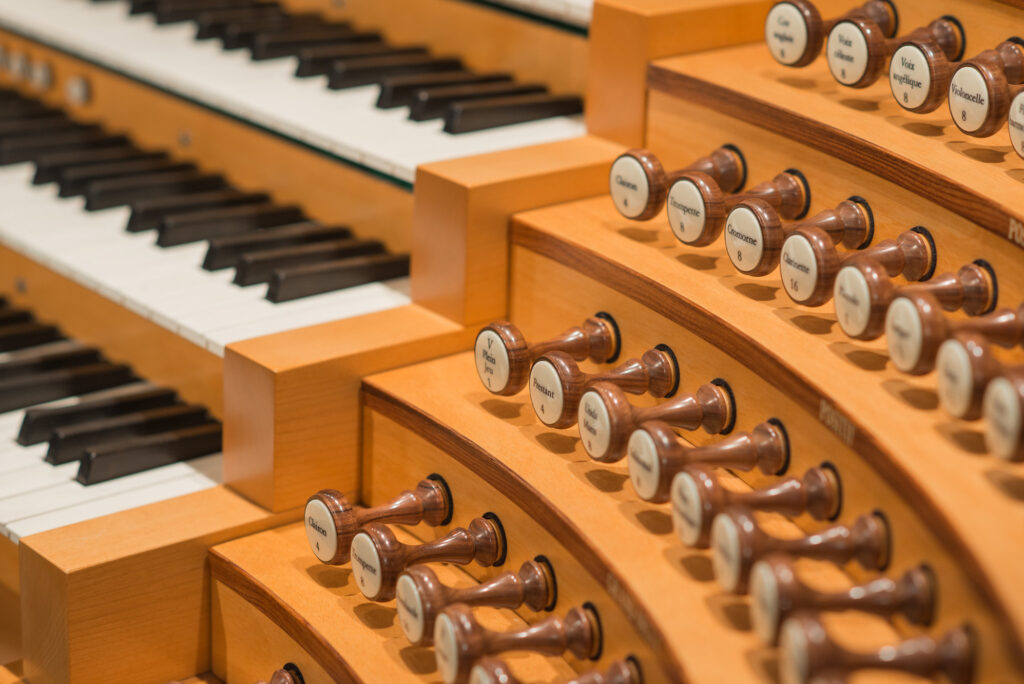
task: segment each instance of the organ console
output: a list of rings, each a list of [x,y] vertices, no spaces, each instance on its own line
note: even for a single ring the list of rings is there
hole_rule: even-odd
[[[772,56],[782,65],[792,67],[805,67],[819,57],[826,36],[837,23],[843,19],[864,18],[878,26],[886,37],[893,37],[898,27],[898,16],[895,4],[886,0],[872,0],[852,9],[835,19],[823,20],[817,7],[806,0],[788,0],[775,3],[769,11],[765,21],[765,42]]]
[[[606,671],[590,671],[572,679],[566,684],[639,684],[643,682],[638,663],[632,657],[628,659],[614,662]],[[469,680],[470,684],[519,684],[520,680],[515,677],[506,663],[498,658],[489,657],[481,659],[470,672]]]
[[[960,64],[952,76],[949,87],[949,110],[953,121],[962,132],[974,137],[987,137],[995,133],[1007,119],[1011,100],[1014,94],[1010,92],[1010,86],[1024,84],[1024,39],[1013,37],[1001,43],[994,49],[983,51],[975,57]]]
[[[887,566],[891,556],[891,540],[887,520],[878,513],[859,516],[852,524],[837,524],[801,538],[794,539],[782,538],[765,533],[750,510],[738,508],[728,510],[716,516],[712,524],[711,535],[712,559],[716,578],[724,590],[736,593],[746,593],[749,585],[751,568],[756,561],[774,553],[782,553],[790,556],[826,560],[839,564],[855,561],[866,570],[881,570]]]
[[[679,370],[675,355],[665,344],[648,350],[639,358],[629,359],[610,371],[594,374],[583,373],[572,358],[567,353],[559,351],[549,352],[541,356],[534,362],[530,372],[529,388],[531,401],[536,415],[545,426],[556,428],[570,427],[576,422],[581,398],[586,387],[597,382],[612,383],[627,393],[638,394],[648,393],[657,398],[674,396],[679,384]]]

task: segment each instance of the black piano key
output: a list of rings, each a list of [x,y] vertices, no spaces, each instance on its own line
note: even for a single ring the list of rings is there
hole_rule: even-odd
[[[321,226],[315,223],[309,222],[219,238],[211,240],[202,266],[207,270],[217,270],[234,266],[244,253],[324,241],[350,238],[352,234],[349,228],[342,226]]]
[[[269,2],[249,7],[212,10],[207,10],[199,14],[195,20],[197,27],[195,38],[200,41],[222,37],[227,27],[233,23],[244,21],[251,21],[269,17],[279,17],[285,13],[276,2]]]
[[[178,195],[187,193],[223,189],[227,183],[221,175],[185,171],[143,175],[131,177],[99,180],[91,183],[86,192],[86,210],[98,210],[128,204],[142,199]]]
[[[55,114],[37,117],[30,114],[19,118],[0,121],[0,139],[12,136],[18,136],[42,132],[48,132],[78,128],[83,125],[70,119],[60,112]]]
[[[276,271],[270,280],[266,297],[270,301],[277,303],[363,284],[405,276],[409,274],[409,255],[396,255],[384,254],[358,257]]]
[[[578,96],[537,94],[535,95],[522,95],[455,103],[450,108],[445,118],[444,131],[453,134],[463,133],[554,117],[579,114],[583,111],[583,101]]]
[[[283,247],[244,254],[237,263],[234,284],[244,286],[267,282],[276,271],[305,265],[350,258],[359,256],[384,253],[385,249],[381,242],[374,240],[354,240],[348,239],[321,242],[305,245]]]
[[[96,148],[85,148],[49,153],[39,156],[36,161],[36,169],[32,183],[38,185],[57,181],[61,172],[65,169],[104,162],[121,161],[136,159],[162,159],[167,157],[166,153],[160,152],[148,152],[140,150],[130,145]]]
[[[128,232],[139,232],[157,228],[165,217],[177,214],[218,207],[228,207],[249,204],[260,204],[269,202],[270,196],[264,193],[247,193],[233,189],[211,191],[144,199],[132,203],[132,211],[127,227]]]
[[[122,364],[96,363],[65,369],[59,369],[0,381],[0,412],[4,412],[27,407],[36,404],[130,383],[136,380],[130,367]]]
[[[158,4],[158,0],[130,0],[129,10],[129,14],[139,14],[155,12]]]
[[[144,384],[133,384],[88,394],[80,397],[80,401],[72,405],[43,408],[30,408],[25,411],[17,439],[18,443],[24,446],[38,444],[48,440],[53,432],[58,428],[96,420],[103,418],[175,404],[178,400],[175,390]]]
[[[253,0],[160,0],[155,7],[155,22],[160,25],[178,23],[193,20],[204,12],[221,9],[251,8],[257,6]]]
[[[450,72],[438,72],[385,78],[382,82],[376,106],[380,108],[390,108],[402,106],[408,106],[412,103],[417,92],[422,89],[446,86],[492,83],[511,83],[513,77],[506,73],[497,73],[477,74],[465,71],[454,71]]]
[[[16,324],[29,322],[33,320],[33,316],[31,312],[25,309],[9,308],[5,305],[0,310],[0,327]]]
[[[57,348],[32,355],[26,355],[0,363],[0,381],[44,372],[61,368],[67,368],[101,362],[102,355],[99,349],[93,347],[56,345]]]
[[[219,452],[221,448],[222,434],[220,423],[213,422],[204,425],[126,440],[89,450],[82,458],[76,480],[83,485],[90,485],[154,468]]]
[[[328,88],[337,89],[373,84],[388,77],[433,72],[455,71],[463,68],[462,61],[455,57],[437,57],[413,54],[377,57],[366,57],[337,61],[332,64],[329,75]]]
[[[340,59],[350,59],[364,57],[386,56],[419,54],[424,55],[428,53],[427,47],[422,45],[392,46],[382,42],[375,43],[352,43],[304,48],[298,52],[299,62],[295,76],[304,77],[328,74],[333,63]]]
[[[313,13],[302,13],[298,14],[286,14],[276,17],[272,16],[260,18],[253,20],[234,22],[226,27],[222,33],[221,39],[223,48],[229,50],[244,48],[251,48],[257,35],[268,33],[280,32],[292,29],[321,27],[327,24],[320,14]]]
[[[8,102],[0,104],[0,120],[20,119],[31,117],[50,117],[61,114],[57,111],[38,101],[30,100],[13,100]]]
[[[158,159],[151,159],[116,161],[69,168],[60,173],[58,196],[67,197],[84,194],[91,183],[97,180],[123,177],[149,173],[159,173],[179,171],[196,171],[195,164],[158,157]]]
[[[444,117],[451,105],[460,102],[518,95],[541,94],[548,92],[544,84],[519,84],[510,82],[485,84],[449,86],[424,89],[417,92],[410,108],[409,118],[415,122]]]
[[[35,322],[26,322],[14,324],[0,328],[0,352],[4,352],[16,350],[62,339],[62,335],[56,326]]]
[[[86,450],[130,438],[161,433],[207,423],[212,419],[204,406],[178,404],[148,409],[58,428],[51,435],[45,461],[54,465],[58,465],[81,459]]]
[[[273,59],[298,54],[303,48],[327,45],[342,44],[381,43],[381,35],[375,31],[364,32],[356,31],[346,26],[335,26],[329,25],[319,28],[289,30],[277,33],[264,33],[255,35],[252,42],[251,56],[254,61]]]
[[[88,128],[23,136],[0,141],[0,164],[10,164],[36,160],[41,157],[54,152],[74,149],[122,146],[129,141],[122,135],[109,135],[97,127]]]
[[[254,204],[233,207],[210,209],[169,216],[164,219],[158,229],[157,245],[166,247],[178,245],[275,226],[306,220],[300,207],[292,206],[281,206],[270,204]]]
[[[0,295],[0,308],[5,308],[11,305],[10,304],[10,303],[6,296]]]

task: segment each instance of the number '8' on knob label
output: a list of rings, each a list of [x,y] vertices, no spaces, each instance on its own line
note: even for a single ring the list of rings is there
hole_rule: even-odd
[[[921,320],[916,307],[913,302],[905,297],[898,297],[893,300],[887,312],[885,324],[885,331],[890,358],[895,366],[903,372],[908,372],[915,367],[921,356],[923,340],[923,332]]]
[[[780,262],[780,273],[784,287],[792,299],[799,302],[805,301],[810,298],[816,288],[818,277],[818,267],[814,251],[809,241],[801,235],[791,235],[783,244]]]
[[[858,82],[864,75],[867,68],[869,53],[867,42],[864,35],[857,25],[846,21],[835,24],[827,40],[826,55],[829,68],[834,78],[840,83],[847,85],[852,85]]]
[[[559,376],[554,366],[546,360],[540,360],[533,365],[530,378],[529,387],[531,400],[535,413],[542,422],[548,425],[556,423],[561,415],[564,404],[564,396]]]
[[[1006,459],[1013,458],[1023,439],[1024,409],[1012,382],[1006,378],[999,377],[990,382],[984,395],[983,410],[986,422],[986,445],[995,456]]]
[[[931,87],[931,74],[926,56],[917,45],[907,44],[899,47],[890,61],[889,77],[891,92],[898,103],[906,109],[915,109],[923,104],[928,97]]]
[[[421,595],[415,582],[407,575],[402,574],[399,578],[396,587],[396,607],[400,625],[408,640],[412,643],[418,643],[424,638],[424,610]]]
[[[382,584],[382,563],[376,548],[369,536],[364,533],[359,533],[354,537],[351,547],[351,561],[352,573],[361,592],[368,598],[373,598],[379,594]]]
[[[961,130],[969,133],[979,130],[984,124],[989,116],[990,98],[986,82],[980,71],[971,65],[964,65],[955,72],[950,83],[948,97],[949,108],[952,119]]]
[[[475,355],[477,372],[484,385],[492,392],[500,392],[508,385],[510,366],[509,355],[501,337],[492,330],[483,330],[477,336],[475,346]]]
[[[747,272],[755,270],[762,258],[764,246],[762,229],[755,215],[750,209],[741,206],[734,209],[728,215],[725,233],[725,241],[727,252],[732,263],[740,271]]]
[[[649,200],[650,192],[646,173],[642,164],[632,156],[620,156],[613,164],[610,171],[609,185],[613,201],[619,212],[628,218],[635,218],[643,213]]]
[[[870,318],[871,307],[870,290],[866,279],[856,267],[848,266],[841,269],[837,275],[834,287],[834,301],[837,318],[841,327],[846,334],[855,337],[863,333],[867,328]]]
[[[611,435],[611,423],[608,411],[600,395],[593,391],[587,391],[582,397],[578,411],[578,423],[581,440],[587,452],[592,458],[599,459],[605,456],[609,447]]]
[[[766,43],[774,59],[782,64],[789,65],[796,63],[802,58],[807,48],[808,34],[808,28],[800,10],[791,3],[781,2],[772,7],[766,18],[765,29],[765,37]]]
[[[700,238],[704,231],[706,223],[706,208],[703,196],[698,188],[691,180],[683,178],[673,183],[669,191],[667,199],[667,213],[670,226],[677,239],[685,243],[691,243]]]

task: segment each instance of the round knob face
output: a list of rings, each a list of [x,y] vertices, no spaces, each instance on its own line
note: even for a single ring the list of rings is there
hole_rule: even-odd
[[[974,384],[972,367],[968,353],[963,344],[956,340],[947,340],[940,345],[936,360],[936,365],[938,382],[937,387],[940,402],[945,411],[956,417],[962,417],[968,413]]]
[[[780,647],[779,670],[782,684],[806,684],[809,675],[810,665],[809,659],[810,647],[805,633],[801,625],[795,621],[787,621],[782,627],[780,635]]]
[[[772,7],[766,18],[765,27],[765,39],[769,50],[775,60],[784,65],[791,65],[801,60],[807,48],[808,36],[808,28],[803,15],[797,7],[790,3],[780,2]]]
[[[760,264],[764,249],[763,234],[760,223],[755,215],[750,209],[741,206],[732,210],[728,215],[725,233],[725,243],[728,256],[735,267],[742,272],[753,271]]]
[[[626,155],[622,155],[613,162],[610,171],[609,186],[613,201],[618,211],[627,218],[636,218],[645,212],[650,196],[650,187],[647,175],[643,166],[636,158]]]
[[[780,267],[780,273],[784,287],[791,298],[798,303],[808,300],[814,292],[818,279],[818,267],[814,252],[810,242],[804,237],[800,235],[792,235],[784,241],[781,254]]]
[[[1024,91],[1021,91],[1011,102],[1008,117],[1008,127],[1010,139],[1013,146],[1018,155],[1024,157]]]
[[[308,542],[316,557],[325,564],[332,560],[337,552],[338,538],[338,533],[334,523],[334,519],[329,509],[322,501],[314,499],[307,503],[304,516],[305,528]]]
[[[558,374],[552,363],[542,359],[533,365],[530,376],[529,389],[532,405],[537,416],[544,424],[551,425],[557,422],[562,413],[564,404],[564,394]]]
[[[912,44],[906,44],[899,47],[894,54],[890,62],[889,77],[890,87],[895,100],[903,107],[910,110],[916,109],[925,103],[931,90],[932,79],[927,58],[920,48]]]
[[[30,78],[32,86],[37,90],[42,91],[49,89],[52,84],[52,69],[49,63],[42,61],[38,61],[31,68],[31,73]]]
[[[611,437],[611,421],[606,405],[597,392],[587,390],[582,397],[578,411],[578,423],[581,440],[585,449],[590,457],[599,460],[605,457],[609,448]]]
[[[981,72],[973,66],[968,64],[957,69],[952,78],[949,88],[949,108],[951,116],[954,122],[962,131],[970,133],[978,130],[984,125],[988,117],[991,104],[987,84]]]
[[[751,622],[755,632],[764,643],[769,644],[775,643],[779,617],[779,590],[775,575],[770,565],[763,562],[758,562],[752,567],[750,580],[751,610]]]
[[[350,552],[352,571],[358,587],[363,595],[371,599],[377,596],[381,590],[383,576],[381,559],[370,537],[364,533],[359,533],[353,539]]]
[[[896,297],[891,304],[887,312],[885,324],[885,331],[890,358],[896,368],[904,372],[910,372],[917,364],[921,356],[923,341],[923,330],[921,320],[917,309],[911,301],[904,297]]]
[[[863,33],[856,24],[846,21],[841,21],[834,26],[827,39],[826,50],[827,63],[834,78],[840,83],[847,85],[856,84],[865,74],[868,65],[869,51],[867,41]]]
[[[700,539],[704,526],[703,513],[699,488],[692,475],[686,472],[680,472],[674,477],[671,488],[671,514],[675,531],[685,545],[689,547],[695,546]]]
[[[660,478],[660,462],[658,458],[656,445],[652,437],[644,430],[636,430],[631,434],[628,444],[628,470],[632,484],[637,494],[646,501],[656,495]]]
[[[434,641],[435,655],[438,671],[444,681],[448,683],[454,682],[458,674],[458,645],[455,626],[447,614],[440,614],[435,622],[434,633]]]
[[[470,673],[469,684],[499,684],[480,664],[473,667]]]
[[[720,585],[727,591],[734,591],[741,585],[741,548],[739,532],[734,521],[726,515],[719,515],[713,520],[711,534],[712,563],[715,576]]]
[[[667,197],[667,213],[670,226],[676,238],[685,243],[692,243],[699,239],[703,233],[706,225],[706,208],[704,199],[698,187],[690,179],[682,178],[672,184]]]
[[[26,54],[18,52],[11,52],[8,57],[7,64],[7,69],[10,76],[17,80],[22,80],[29,77],[31,66]]]
[[[79,76],[74,76],[67,80],[65,87],[65,96],[69,103],[74,106],[83,106],[89,102],[91,95],[89,82],[83,77]]]
[[[420,643],[424,636],[425,622],[424,609],[420,592],[414,580],[407,575],[402,574],[399,578],[396,585],[396,606],[399,623],[408,640],[414,644]]]
[[[485,329],[478,334],[475,344],[475,350],[476,368],[481,381],[491,392],[497,393],[503,391],[508,384],[510,368],[509,354],[500,336],[492,330]]]
[[[834,301],[837,318],[841,327],[846,334],[852,337],[860,336],[867,328],[870,320],[871,306],[870,292],[867,280],[859,270],[852,266],[842,267],[837,275],[834,287]]]
[[[991,381],[986,389],[983,402],[983,410],[986,421],[986,443],[989,449],[995,456],[1006,459],[1013,458],[1024,437],[1022,433],[1024,420],[1022,416],[1024,409],[1011,381],[1001,377]]]

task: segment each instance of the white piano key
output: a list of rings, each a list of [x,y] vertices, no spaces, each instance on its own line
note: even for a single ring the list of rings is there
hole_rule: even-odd
[[[6,471],[0,481],[0,500],[16,495],[28,493],[67,482],[74,479],[79,466],[78,462],[67,463],[55,466],[37,459],[30,465],[19,469]]]

